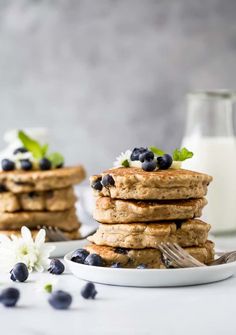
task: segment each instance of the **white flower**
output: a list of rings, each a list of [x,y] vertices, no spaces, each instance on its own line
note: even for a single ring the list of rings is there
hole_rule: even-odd
[[[11,238],[0,234],[0,266],[4,270],[9,272],[13,267],[16,263],[21,262],[25,263],[29,271],[35,270],[39,272],[42,272],[49,267],[49,258],[50,254],[55,247],[46,245],[45,240],[46,233],[44,229],[40,229],[34,240],[33,239],[30,231],[27,227],[23,226],[21,229],[21,238],[11,234]]]
[[[171,167],[173,169],[181,169],[182,163],[181,161],[173,161]]]
[[[127,162],[129,165],[130,166],[131,161],[130,159],[132,151],[130,150],[126,150],[126,151],[121,153],[116,159],[114,163],[114,167],[129,167],[122,164],[124,164],[124,162]]]

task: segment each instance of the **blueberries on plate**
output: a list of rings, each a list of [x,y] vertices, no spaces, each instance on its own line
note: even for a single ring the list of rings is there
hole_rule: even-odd
[[[121,266],[119,262],[114,262],[116,263],[111,263],[113,264],[109,267],[114,268],[120,268]]]
[[[139,159],[140,154],[144,153],[145,152],[149,150],[146,148],[140,147],[138,148],[134,148],[132,152],[130,157],[131,161],[138,161]]]
[[[141,264],[137,266],[137,269],[146,269],[147,268],[145,264],[141,263]]]
[[[10,272],[11,275],[10,278],[13,281],[17,281],[22,282],[26,281],[29,275],[29,272],[27,267],[26,264],[20,262],[16,264],[15,265],[11,271]]]
[[[100,255],[96,254],[92,253],[94,254],[89,254],[86,258],[84,262],[84,264],[94,266],[103,266],[103,260]]]
[[[154,153],[151,151],[147,151],[145,152],[140,154],[139,158],[140,162],[144,162],[146,159],[146,161],[150,161],[154,159]]]
[[[104,187],[113,186],[115,185],[115,182],[112,176],[108,174],[104,176],[103,177],[101,182]]]
[[[6,307],[14,307],[19,299],[20,295],[20,293],[18,289],[10,287],[3,290],[0,295],[0,302]]]
[[[24,147],[20,147],[16,149],[15,149],[13,153],[15,155],[19,153],[25,153],[29,151]]]
[[[48,270],[51,274],[54,274],[59,275],[63,273],[65,269],[65,267],[63,263],[58,259],[52,259],[50,263],[50,266]]]
[[[89,252],[85,249],[80,248],[80,249],[75,250],[72,255],[71,257],[71,261],[78,263],[79,263],[83,264],[86,258],[89,254]]]
[[[102,183],[101,182],[102,178],[99,178],[91,184],[91,187],[96,190],[101,191],[103,187]]]
[[[63,310],[68,309],[72,302],[72,296],[68,293],[64,291],[60,290],[59,290],[51,293],[48,300],[49,304],[54,308],[59,310]]]
[[[149,161],[145,160],[142,164],[142,169],[145,171],[149,171],[147,172],[154,171],[156,169],[157,165],[157,164],[156,160],[153,160]]]
[[[31,170],[33,166],[32,163],[29,159],[23,159],[21,160],[20,161],[20,162],[22,170],[27,171]]]
[[[87,299],[92,298],[90,299],[94,299],[97,293],[97,291],[96,291],[94,283],[90,282],[89,282],[84,286],[83,287],[81,291],[81,294],[83,298]]]
[[[120,247],[116,247],[114,251],[115,253],[122,254],[127,254],[128,252],[128,250],[124,248]]]
[[[173,161],[172,157],[168,154],[164,154],[164,155],[157,158],[157,164],[160,170],[161,169],[167,169],[171,166]]]
[[[50,170],[52,166],[51,162],[50,160],[46,158],[42,158],[39,162],[39,166],[41,170]]]
[[[11,171],[15,169],[15,163],[12,161],[8,159],[3,159],[1,163],[2,167],[3,170],[6,171]]]

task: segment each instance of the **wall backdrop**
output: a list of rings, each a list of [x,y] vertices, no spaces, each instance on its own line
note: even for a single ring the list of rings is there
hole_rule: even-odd
[[[83,162],[90,173],[97,172],[109,166],[119,152],[135,145],[155,144],[168,150],[179,145],[183,133],[185,117],[185,106],[184,101],[186,92],[197,89],[235,88],[236,48],[236,0],[177,0],[173,1],[139,0],[0,0],[0,127],[1,135],[6,129],[39,126],[49,127],[52,132],[54,144],[64,153],[70,163]]]

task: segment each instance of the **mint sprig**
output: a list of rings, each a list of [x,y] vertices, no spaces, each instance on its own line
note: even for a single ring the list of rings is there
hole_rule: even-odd
[[[172,157],[174,161],[183,161],[187,159],[192,158],[194,154],[186,148],[185,147],[181,149],[175,149],[172,154]]]
[[[27,150],[32,153],[33,157],[37,160],[39,160],[45,157],[49,159],[51,161],[53,169],[54,168],[59,167],[59,166],[64,164],[64,157],[58,152],[54,152],[50,154],[48,154],[49,145],[48,144],[44,144],[42,145],[37,141],[29,136],[24,132],[20,130],[18,133],[18,137],[19,139]]]
[[[164,151],[154,146],[150,146],[149,149],[151,151],[156,155],[158,156],[162,156],[166,153]]]

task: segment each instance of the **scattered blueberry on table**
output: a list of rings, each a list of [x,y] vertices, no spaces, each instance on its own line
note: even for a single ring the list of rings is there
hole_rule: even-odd
[[[0,303],[1,303],[6,307],[14,307],[19,299],[20,295],[20,293],[18,289],[10,287],[3,290],[0,295]]]
[[[89,254],[89,252],[85,249],[80,248],[76,250],[75,250],[72,255],[71,257],[71,261],[78,263],[84,264],[84,262],[86,258]]]
[[[59,290],[51,293],[48,299],[49,304],[55,309],[62,310],[68,309],[70,306],[72,302],[72,296],[68,293],[64,291],[60,290]]]
[[[97,293],[94,283],[90,282],[89,282],[84,286],[83,287],[81,291],[81,294],[83,298],[87,299],[92,298],[90,299],[95,299],[95,297]]]
[[[10,279],[13,281],[25,282],[27,279],[29,275],[29,272],[27,266],[23,263],[20,262],[16,264],[10,272]]]
[[[50,266],[48,270],[51,274],[54,274],[59,275],[63,273],[65,269],[65,267],[63,263],[58,259],[52,259],[50,263]]]

